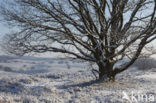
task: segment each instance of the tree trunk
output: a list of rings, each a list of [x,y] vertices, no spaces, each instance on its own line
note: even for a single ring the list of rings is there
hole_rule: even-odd
[[[114,63],[113,63],[109,61],[108,61],[104,63],[98,63],[99,71],[99,80],[110,81],[115,81],[115,75],[113,71],[113,69]],[[105,65],[104,66],[104,64],[105,64]]]

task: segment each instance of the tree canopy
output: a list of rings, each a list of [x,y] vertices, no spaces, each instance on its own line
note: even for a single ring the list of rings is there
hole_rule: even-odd
[[[72,55],[72,57],[92,62],[94,62],[98,65],[99,69],[97,72],[99,73],[99,78],[103,78],[106,74],[109,79],[115,78],[115,75],[127,69],[131,65],[135,62],[135,61],[140,55],[144,47],[149,43],[156,39],[156,0],[10,0],[4,2],[1,6],[1,12],[3,16],[5,21],[11,25],[19,27],[19,31],[5,36],[4,41],[6,45],[3,47],[9,52],[18,55],[23,55],[31,52],[35,52],[42,53],[47,51],[64,53]],[[120,68],[113,69],[115,63],[127,57],[131,60]]]

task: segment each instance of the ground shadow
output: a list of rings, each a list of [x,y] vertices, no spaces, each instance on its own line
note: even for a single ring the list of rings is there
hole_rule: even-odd
[[[69,84],[65,85],[62,85],[57,88],[61,89],[67,89],[73,87],[81,87],[81,88],[93,85],[93,84],[97,84],[101,82],[100,80],[92,80],[90,81],[84,82],[75,84],[71,84],[67,85]]]
[[[23,92],[26,88],[22,85],[19,83],[14,82],[16,83],[12,82],[8,81],[10,80],[0,80],[0,92],[10,93],[13,94],[17,94]]]

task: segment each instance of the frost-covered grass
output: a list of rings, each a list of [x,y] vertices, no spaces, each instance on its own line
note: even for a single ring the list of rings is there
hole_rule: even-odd
[[[141,70],[148,70],[154,68],[156,68],[156,59],[150,58],[141,58],[143,59],[139,59],[134,63],[135,67],[136,65],[138,69]]]
[[[152,69],[145,71],[139,71],[135,68],[131,68],[123,73],[118,75],[115,82],[105,83],[107,82],[97,82],[91,72],[87,68],[85,63],[79,63],[76,61],[73,62],[68,59],[55,59],[40,58],[26,57],[22,58],[14,57],[9,57],[5,56],[8,58],[4,60],[0,60],[0,103],[134,103],[123,98],[125,92],[130,98],[133,92],[137,100],[138,98],[137,94],[146,96],[153,95],[155,100],[149,103],[156,103],[156,69]],[[138,100],[138,103],[146,103],[146,97],[142,100]],[[10,69],[5,70],[6,67]]]

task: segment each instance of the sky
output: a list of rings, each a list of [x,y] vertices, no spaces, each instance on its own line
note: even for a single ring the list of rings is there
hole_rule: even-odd
[[[0,17],[0,42],[2,39],[1,38],[6,34],[12,32],[13,30],[17,31],[16,30],[15,28],[11,29],[13,28],[7,26],[5,23],[6,22],[1,21],[2,19],[1,15]],[[63,57],[64,55],[56,53],[46,53],[39,55],[39,54],[35,56],[48,57]],[[0,50],[0,55],[5,55],[5,53],[1,51]],[[153,46],[154,44],[156,48],[156,39],[153,43]],[[0,4],[2,1],[0,0]]]
[[[7,26],[6,28],[6,24],[5,26],[1,21],[0,24],[0,38],[4,36],[4,35],[10,31],[10,30]]]
[[[2,22],[0,22],[0,41],[2,37],[6,34],[11,32],[12,30],[13,29],[9,27]],[[36,54],[32,56],[41,57],[45,57],[49,58],[54,57],[64,57],[64,54],[57,53],[53,53],[47,52],[48,53]],[[2,51],[0,51],[0,55],[5,55],[7,54]],[[153,46],[154,44],[156,48],[156,39],[153,43]]]
[[[7,26],[4,22],[0,21],[0,42],[2,39],[1,38],[6,34],[11,32],[12,31],[14,30],[12,28]],[[40,57],[45,57],[49,58],[54,57],[64,57],[64,55],[62,54],[57,53],[53,53],[47,52],[48,53],[37,54],[33,54],[33,56]],[[3,51],[0,50],[0,55],[9,55],[7,54]]]

